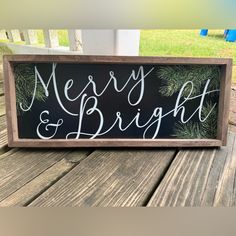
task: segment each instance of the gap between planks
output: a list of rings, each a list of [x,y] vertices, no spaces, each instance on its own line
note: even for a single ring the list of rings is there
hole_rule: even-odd
[[[157,182],[161,179],[164,172],[174,157],[175,149],[170,150],[162,149],[142,150],[127,149],[123,150],[97,150],[83,160],[65,176],[58,181],[32,202],[29,206],[143,206],[146,200],[149,196]]]
[[[236,133],[229,132],[228,144],[227,147],[223,147],[218,149],[185,149],[179,152],[170,167],[165,176],[147,205],[151,207],[158,206],[166,206],[170,207],[183,206],[236,206],[236,147]]]
[[[9,196],[0,202],[0,207],[19,206],[26,206],[39,196],[45,191],[49,188],[60,179],[63,177],[78,164],[69,162],[64,159],[62,159],[53,165],[37,176],[29,182],[24,185]]]
[[[0,168],[2,173],[0,177],[1,178],[0,187],[1,191],[0,198],[1,199],[0,206],[22,206],[26,205],[43,192],[53,184],[65,175],[72,169],[84,158],[86,158],[89,153],[88,151],[65,151],[61,150],[58,152],[52,152],[44,150],[43,152],[37,151],[26,151],[26,155],[29,155],[26,159],[23,150],[14,151],[13,148],[9,153],[5,153],[0,160]],[[27,169],[32,169],[28,174]],[[42,157],[36,155],[41,153]],[[34,159],[33,163],[31,159]],[[15,167],[18,166],[18,169]],[[40,162],[44,162],[43,164]]]
[[[147,205],[149,202],[153,195],[156,191],[158,187],[164,178],[169,169],[178,153],[179,152],[179,148],[178,148],[173,155],[173,158],[172,159],[163,171],[162,175],[160,177],[156,183],[153,187],[153,189],[152,189],[147,197],[144,202],[142,206],[144,207],[147,206]]]

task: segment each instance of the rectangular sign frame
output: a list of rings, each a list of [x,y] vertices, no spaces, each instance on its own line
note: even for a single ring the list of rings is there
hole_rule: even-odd
[[[203,58],[169,57],[149,57],[117,56],[101,56],[69,55],[5,55],[3,61],[5,83],[5,92],[6,110],[8,137],[8,146],[11,147],[210,147],[225,146],[227,142],[227,137],[229,110],[231,85],[232,65],[232,59],[224,58]],[[118,139],[114,138],[110,139],[54,139],[47,140],[35,139],[23,139],[19,138],[18,133],[17,121],[16,98],[15,84],[13,66],[16,62],[20,63],[21,62],[39,63],[46,62],[50,63],[54,62],[63,63],[76,63],[99,64],[147,64],[170,65],[219,65],[221,69],[220,82],[220,91],[218,112],[217,139]]]

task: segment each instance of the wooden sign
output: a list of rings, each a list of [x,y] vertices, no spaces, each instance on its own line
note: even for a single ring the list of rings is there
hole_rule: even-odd
[[[5,91],[9,146],[14,147],[74,147],[97,146],[218,146],[226,144],[229,104],[232,59],[192,58],[138,57],[84,56],[14,55],[4,57]]]

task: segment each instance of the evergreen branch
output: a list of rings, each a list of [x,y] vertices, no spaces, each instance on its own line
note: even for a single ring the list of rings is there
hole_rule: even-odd
[[[15,80],[16,92],[16,101],[17,113],[18,115],[22,114],[22,110],[20,106],[21,103],[23,108],[29,106],[31,100],[34,92],[35,84],[35,77],[34,68],[32,64],[16,64],[14,67]],[[44,91],[43,86],[39,83],[38,82],[35,96],[35,100],[42,101],[44,101],[46,97]]]
[[[218,110],[216,106],[215,107],[213,103],[209,102],[203,107],[202,112],[203,116],[202,119],[207,118],[204,122],[196,122],[188,121],[190,122],[184,124],[180,122],[175,125],[174,130],[174,135],[178,138],[183,138],[190,139],[199,138],[203,139],[204,138],[216,138],[217,136],[217,120]]]
[[[217,124],[218,110],[216,106],[213,109],[214,104],[210,102],[206,104],[207,105],[203,107],[202,112],[205,118],[206,117],[208,118],[203,122],[202,123],[202,130],[204,134],[205,138],[216,138],[217,136]],[[211,110],[211,112],[209,116],[208,115]]]
[[[202,138],[203,135],[202,134],[201,128],[198,122],[189,122],[184,124],[180,122],[175,125],[174,132],[174,136],[178,137],[176,138],[189,139]]]
[[[194,85],[192,92],[192,95],[196,95],[200,93],[202,87],[208,79],[210,80],[209,89],[215,90],[219,88],[220,80],[219,81],[220,74],[220,70],[218,66],[214,65],[176,65],[172,66],[162,66],[158,68],[157,75],[161,80],[161,86],[159,92],[164,96],[171,96],[175,93],[179,92],[183,84],[188,81],[192,81]],[[183,92],[182,96],[188,96],[192,87],[190,86],[186,86]]]

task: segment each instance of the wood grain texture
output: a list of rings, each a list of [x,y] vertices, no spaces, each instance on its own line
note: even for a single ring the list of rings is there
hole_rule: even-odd
[[[91,154],[64,177],[55,184],[31,203],[30,206],[142,206],[149,196],[153,189],[160,179],[173,158],[175,150],[160,150],[136,151],[132,150],[128,151],[117,150],[115,151],[97,151]]]
[[[219,112],[217,126],[218,127],[217,134],[217,138],[221,140],[223,145],[226,146],[227,142],[228,125],[229,119],[230,96],[231,92],[231,87],[232,67],[232,61],[226,66],[221,66],[221,70],[220,87],[220,93],[218,109]]]
[[[5,113],[5,103],[4,96],[0,96],[0,116],[3,116]]]
[[[3,59],[4,79],[5,77],[4,84],[5,97],[6,113],[7,122],[8,142],[9,148],[11,143],[14,139],[18,138],[18,131],[17,120],[16,101],[15,81],[14,79],[13,70],[12,66],[6,59],[4,55]]]
[[[4,158],[7,158],[14,153],[19,151],[19,149],[17,148],[13,148],[15,149],[11,149],[5,150],[3,151],[0,156],[0,160]]]
[[[4,82],[0,81],[0,96],[4,94],[3,83]]]
[[[217,187],[214,202],[214,206],[236,206],[236,133],[234,133],[234,134],[231,138],[230,144],[228,150],[227,157],[222,170],[221,173],[220,178],[219,178]]]
[[[7,143],[7,132],[6,125],[5,116],[1,116],[3,117],[0,117],[0,150],[1,150],[6,147]]]
[[[8,138],[8,146],[11,147],[51,147],[64,147],[68,148],[75,147],[130,147],[211,147],[216,147],[222,145],[222,141],[215,139],[115,139],[117,138],[111,139],[53,139],[49,140],[37,139],[20,139],[16,138],[14,141],[10,138]],[[8,136],[12,135],[11,134],[11,129],[9,126],[8,132]],[[16,132],[13,132],[13,136]]]
[[[232,62],[232,58],[208,58],[186,57],[167,57],[145,56],[105,56],[83,55],[32,55],[24,54],[26,55],[21,55],[4,55],[2,60],[6,60],[10,62],[33,62],[31,61],[38,62],[58,62],[79,63],[77,62],[86,63],[101,63],[101,64],[105,63],[109,64],[118,63],[125,63],[129,64],[140,63],[144,64],[145,63],[150,64],[154,63],[161,64],[170,64],[168,65],[177,64],[205,64],[224,65]]]
[[[65,151],[61,150],[59,151],[51,150],[53,151],[43,150],[30,150],[32,149],[24,150],[20,150],[14,151],[14,149],[0,156],[0,201],[2,201],[8,197],[12,194],[15,193],[13,197],[15,204],[16,202],[16,191],[25,186],[26,189],[31,189],[28,193],[27,199],[32,198],[33,193],[42,191],[42,182],[45,183],[39,175],[43,174],[43,176],[49,181],[48,185],[55,180],[56,172],[59,176],[63,173],[62,169],[58,170],[58,166],[52,167],[63,159],[69,161],[72,157],[75,161],[75,155],[77,156],[79,160],[87,156],[87,152],[82,151],[75,154],[75,153],[71,151]],[[19,202],[22,202],[22,200],[19,196]],[[32,184],[28,182],[33,181]],[[22,191],[19,192],[22,193]]]
[[[70,162],[66,159],[62,159],[51,167],[35,178],[31,181],[26,184],[21,188],[2,201],[0,203],[0,207],[17,206],[23,206],[25,205],[53,184],[62,177],[73,168],[76,164],[76,162]],[[79,155],[82,157],[86,157],[86,155]]]
[[[190,149],[180,151],[172,163],[168,171],[149,202],[148,206],[224,206],[236,206],[236,193],[235,189],[236,167],[236,133],[230,133],[228,142],[228,146],[220,149],[196,149],[198,150]]]
[[[1,57],[0,62],[0,82],[3,82],[3,65],[1,60],[3,59]]]

